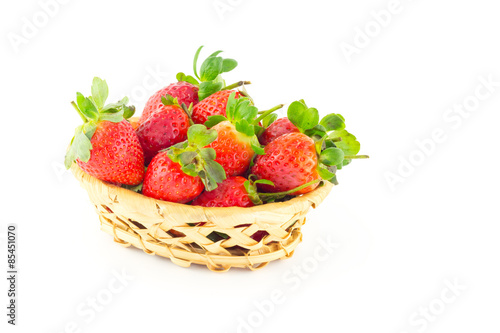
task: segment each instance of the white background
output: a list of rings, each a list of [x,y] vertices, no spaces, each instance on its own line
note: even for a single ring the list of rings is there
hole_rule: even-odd
[[[72,0],[58,6],[46,23],[40,2],[33,0],[1,2],[0,15],[2,41],[1,82],[1,172],[3,187],[1,230],[1,268],[5,270],[7,222],[19,224],[19,270],[18,327],[6,325],[7,280],[0,282],[1,325],[11,332],[94,332],[143,332],[147,331],[224,332],[239,332],[298,332],[315,329],[327,332],[491,332],[500,330],[499,214],[498,137],[500,86],[493,87],[487,97],[479,77],[500,82],[499,6],[492,0],[457,1],[401,0],[389,23],[381,29],[370,13],[390,8],[389,1],[263,1],[240,0],[202,1],[122,1]],[[197,46],[206,45],[205,55],[218,49],[239,62],[238,69],[226,76],[227,81],[252,80],[249,91],[261,109],[303,98],[323,114],[334,112],[346,116],[348,129],[362,142],[362,153],[371,155],[370,161],[356,161],[338,175],[340,184],[317,210],[311,212],[303,231],[305,236],[292,259],[276,262],[257,272],[234,269],[225,274],[215,274],[202,267],[181,268],[164,259],[117,246],[108,235],[100,231],[98,218],[86,194],[71,174],[61,170],[65,149],[80,119],[69,104],[77,90],[89,95],[93,75],[107,79],[111,101],[127,94],[141,111],[147,95],[172,82],[177,71],[192,72],[192,59]],[[116,272],[133,276],[95,316],[78,314],[90,298],[104,295]],[[321,262],[315,254],[322,241],[339,245]],[[466,101],[475,109],[461,117],[447,110]],[[280,304],[269,305],[272,293],[283,292]],[[341,50],[349,43],[358,51],[348,58]],[[438,143],[428,144],[435,130],[445,133]],[[367,42],[358,33],[367,27],[373,29]],[[26,25],[35,20],[40,27],[30,35]],[[299,278],[293,270],[304,266],[309,273]],[[426,156],[415,142],[427,142]],[[459,283],[461,290],[449,291],[449,284]],[[477,88],[484,98],[475,106]],[[15,47],[11,38],[25,38]],[[388,177],[401,177],[391,186]],[[255,303],[266,304],[263,313]],[[222,13],[213,5],[226,6]],[[411,158],[413,165],[401,166]]]

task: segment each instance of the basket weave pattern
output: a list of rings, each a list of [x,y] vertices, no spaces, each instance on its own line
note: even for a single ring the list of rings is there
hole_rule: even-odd
[[[188,268],[192,263],[205,265],[212,271],[226,271],[233,267],[249,268],[253,270],[262,268],[271,261],[290,257],[302,239],[301,228],[305,222],[305,217],[309,209],[320,204],[333,187],[329,182],[311,192],[284,202],[267,204],[248,208],[235,207],[223,208],[210,208],[172,203],[146,197],[137,193],[106,183],[85,173],[74,162],[72,169],[75,176],[86,190],[99,215],[102,230],[112,235],[115,241],[125,246],[133,245],[152,255],[156,254],[170,258],[173,263]],[[225,234],[229,238],[214,241],[206,237],[213,232]],[[268,235],[258,242],[251,237],[256,231],[266,231]],[[188,226],[194,223],[199,226]],[[198,222],[205,222],[202,226]]]

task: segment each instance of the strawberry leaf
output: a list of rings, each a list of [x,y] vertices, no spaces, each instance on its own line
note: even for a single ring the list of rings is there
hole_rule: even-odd
[[[237,131],[246,135],[250,137],[255,135],[254,126],[253,124],[247,123],[249,122],[245,119],[243,119],[238,122],[235,123],[235,127]]]
[[[211,128],[219,123],[223,121],[227,121],[227,118],[221,115],[215,115],[213,116],[209,116],[207,121],[204,123],[207,128]]]
[[[320,162],[328,166],[333,166],[342,163],[344,159],[344,153],[341,149],[337,148],[328,148],[321,152],[321,153],[319,158]]]
[[[209,57],[203,62],[201,67],[200,69],[201,81],[211,81],[217,78],[220,73],[222,72],[223,64],[223,58],[219,57]]]
[[[180,72],[176,75],[176,79],[180,82],[186,82],[190,83],[194,85],[199,85],[199,82],[193,77],[189,75],[185,75],[184,73]]]
[[[345,121],[340,115],[336,114],[328,114],[320,121],[320,125],[321,125],[325,128],[327,132],[334,131],[339,131],[345,129]]]
[[[201,157],[206,160],[215,160],[216,156],[216,151],[212,148],[203,148],[205,149],[201,149],[200,154]]]
[[[272,186],[275,186],[273,182],[269,180],[265,179],[259,179],[254,182],[254,184],[264,184]]]
[[[116,112],[112,113],[104,112],[100,113],[99,117],[99,121],[108,121],[112,122],[117,123],[121,122],[124,118],[124,111],[125,110],[121,109]],[[107,111],[113,110],[115,109],[110,109]]]
[[[103,107],[106,100],[108,96],[108,86],[105,80],[103,80],[97,77],[94,77],[92,84],[91,91],[93,100],[95,103],[98,109],[100,109]]]
[[[335,177],[335,173],[336,169],[335,167],[329,167],[319,162],[318,161],[317,171],[321,178],[325,180],[329,180]]]
[[[272,113],[268,115],[262,120],[262,124],[264,128],[268,128],[278,117],[279,116],[275,113]]]
[[[97,108],[94,104],[89,98],[85,98],[82,94],[78,92],[77,95],[76,101],[77,101],[78,108],[85,117],[91,120],[97,121],[98,117],[99,117]]]
[[[265,153],[265,151],[260,144],[256,136],[254,135],[251,139],[251,147],[254,152],[259,155],[264,155]]]
[[[133,106],[124,106],[123,108],[124,112],[123,114],[123,118],[128,119],[132,117],[134,115],[135,111],[135,107]]]
[[[223,82],[202,82],[199,87],[198,95],[200,101],[213,94],[221,90],[223,86]]]
[[[217,137],[217,131],[211,129],[207,129],[204,125],[199,124],[195,124],[190,126],[187,133],[188,140],[189,144],[199,147],[201,149],[206,146],[213,142]]]
[[[358,154],[360,150],[360,144],[354,135],[350,133],[345,130],[339,131],[334,131],[328,136],[331,138],[341,138],[341,141],[335,143],[335,145],[343,151],[346,156],[349,156]]]
[[[236,60],[232,59],[223,59],[222,70],[222,72],[229,72],[236,68],[238,64]]]
[[[319,114],[317,109],[313,108],[308,108],[303,101],[295,101],[289,106],[288,110],[287,115],[290,121],[303,133],[307,130],[312,128],[318,125],[319,119]]]

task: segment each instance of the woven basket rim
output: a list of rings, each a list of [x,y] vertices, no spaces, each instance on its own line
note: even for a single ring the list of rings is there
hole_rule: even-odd
[[[80,182],[89,183],[95,185],[99,185],[107,189],[110,193],[114,193],[122,197],[127,196],[136,200],[153,203],[161,207],[181,207],[187,210],[198,211],[201,209],[206,212],[216,215],[222,212],[226,212],[230,209],[236,214],[250,214],[256,212],[281,210],[284,208],[307,202],[314,208],[325,199],[334,185],[328,181],[324,181],[314,190],[310,192],[293,198],[287,201],[271,203],[249,207],[204,207],[170,202],[148,197],[142,194],[137,193],[131,190],[117,186],[99,179],[85,172],[74,162],[71,169],[75,176]]]

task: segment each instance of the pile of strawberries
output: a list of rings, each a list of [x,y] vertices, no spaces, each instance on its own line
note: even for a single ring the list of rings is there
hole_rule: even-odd
[[[323,180],[336,183],[336,171],[350,163],[352,159],[368,157],[358,154],[360,145],[355,136],[345,130],[345,119],[339,114],[329,114],[320,120],[318,110],[307,106],[303,99],[289,104],[287,117],[278,119],[275,113],[283,104],[261,112],[243,87],[250,82],[242,81],[227,86],[220,74],[233,70],[237,65],[236,60],[219,57],[220,51],[211,54],[202,64],[198,72],[197,62],[202,46],[196,53],[194,61],[194,77],[181,73],[177,74],[178,82],[170,84],[150,97],[140,118],[132,118],[135,108],[129,105],[126,97],[116,103],[105,104],[109,89],[105,81],[97,77],[93,79],[90,98],[77,93],[76,102],[71,102],[84,123],[76,129],[65,159],[67,169],[75,161],[82,170],[99,179],[140,192],[146,196],[171,202],[210,207],[248,207],[291,197],[313,191]]]

